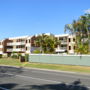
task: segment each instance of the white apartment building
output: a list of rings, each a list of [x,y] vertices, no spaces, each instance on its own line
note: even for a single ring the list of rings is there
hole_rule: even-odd
[[[34,50],[38,49],[38,47],[35,47],[34,42],[35,39],[38,35],[34,36],[24,36],[18,37],[8,38],[0,41],[0,54],[7,53],[9,57],[9,55],[12,55],[10,54],[14,52],[19,53],[24,53],[28,54],[33,53]],[[61,44],[56,47],[58,48],[55,48],[56,53],[63,53],[67,52],[71,54],[73,54],[75,49],[75,35],[63,34],[61,35],[55,35],[55,36],[59,41],[60,39]],[[46,32],[46,35],[54,35],[52,34],[47,33],[49,34],[47,34]]]
[[[7,52],[6,50],[7,53],[18,52],[24,53],[25,52],[25,48],[26,40],[28,36],[24,36],[20,37],[8,38],[7,47]]]
[[[3,54],[3,40],[0,40],[0,54]]]
[[[70,35],[68,36],[67,45],[67,49],[68,53],[73,54],[75,53],[75,42],[76,38],[75,35]]]
[[[56,39],[57,37],[59,41],[60,39],[61,44],[59,45],[58,46],[55,51],[58,53],[63,53],[68,52],[70,54],[74,54],[75,52],[74,53],[75,47],[75,35],[63,34],[61,35],[55,35]]]

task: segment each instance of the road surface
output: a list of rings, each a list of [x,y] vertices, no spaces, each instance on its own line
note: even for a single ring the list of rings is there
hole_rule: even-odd
[[[90,75],[80,74],[75,73],[63,72],[54,71],[37,69],[31,69],[19,67],[2,66],[0,66],[0,67],[0,90],[90,90]]]

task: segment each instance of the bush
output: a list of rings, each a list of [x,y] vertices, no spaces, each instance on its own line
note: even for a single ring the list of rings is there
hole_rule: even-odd
[[[18,58],[18,59],[22,56],[21,53],[19,53],[17,54]]]
[[[41,53],[40,50],[34,50],[33,53],[37,54]]]
[[[25,61],[27,62],[29,58],[29,54],[25,54]]]
[[[0,54],[0,58],[2,58],[2,54]]]
[[[17,55],[13,55],[10,57],[17,59],[18,59],[18,56]]]

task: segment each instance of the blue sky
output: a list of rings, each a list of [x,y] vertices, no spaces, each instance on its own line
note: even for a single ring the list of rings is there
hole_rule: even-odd
[[[74,19],[78,19],[79,16],[84,14],[84,11],[90,8],[90,0],[0,0],[0,39],[10,37],[20,36],[27,35],[32,35],[40,33],[50,33],[48,32],[55,34],[63,34],[64,32],[64,28],[65,24],[67,24],[71,23]]]

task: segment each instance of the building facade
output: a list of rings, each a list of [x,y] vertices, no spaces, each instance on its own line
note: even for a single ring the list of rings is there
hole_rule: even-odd
[[[64,34],[62,35],[55,35],[55,36],[59,41],[60,39],[61,44],[57,46],[56,51],[57,52],[63,53],[68,52],[70,54],[74,54],[75,52],[75,35]]]
[[[0,43],[0,54],[3,54],[3,40],[1,40]]]
[[[0,41],[0,54],[4,54],[4,53],[8,54],[9,57],[13,52],[20,53],[28,54],[33,53],[33,51],[37,49],[37,47],[35,47],[34,42],[35,39],[37,35],[35,36],[36,35],[32,36],[24,36],[20,37],[8,38]],[[55,35],[55,36],[59,41],[60,39],[61,44],[56,47],[58,48],[55,48],[55,52],[58,53],[66,53],[67,52],[71,54],[74,53],[75,47],[75,36],[74,35],[64,34],[62,35]],[[52,34],[47,34],[50,35],[54,35]]]

